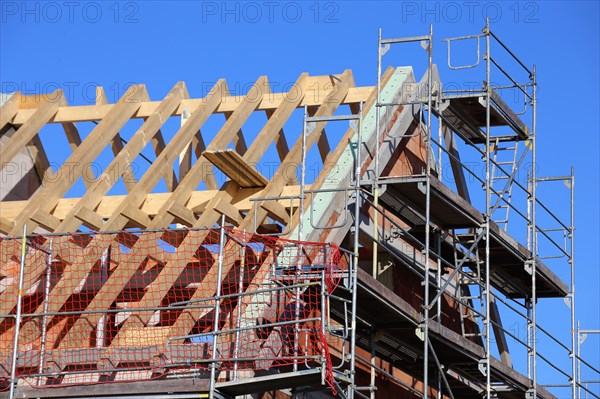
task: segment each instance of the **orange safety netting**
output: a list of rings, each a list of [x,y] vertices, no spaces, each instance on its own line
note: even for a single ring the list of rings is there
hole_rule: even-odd
[[[223,229],[224,244],[221,249],[221,229],[169,230],[148,232],[86,233],[58,236],[29,236],[25,260],[22,307],[18,345],[17,378],[39,388],[77,384],[153,379],[187,370],[202,372],[216,365],[218,371],[248,372],[295,366],[301,368],[325,366],[327,381],[332,384],[331,366],[324,322],[326,311],[325,294],[335,290],[342,273],[339,248],[331,244],[295,241],[227,229]],[[0,241],[0,389],[9,385],[16,326],[16,309],[22,240],[6,238]]]

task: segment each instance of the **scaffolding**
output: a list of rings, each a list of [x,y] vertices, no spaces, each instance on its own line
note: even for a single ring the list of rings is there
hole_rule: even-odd
[[[295,398],[310,390],[347,399],[380,397],[381,380],[388,380],[405,394],[423,398],[555,398],[554,390],[569,389],[572,398],[599,397],[581,377],[581,364],[600,375],[598,369],[581,358],[582,334],[594,334],[575,325],[574,169],[568,176],[537,177],[537,68],[526,66],[491,30],[488,20],[481,34],[446,39],[449,70],[485,70],[482,87],[474,90],[444,90],[434,58],[433,25],[425,36],[387,39],[378,34],[377,86],[348,95],[352,74],[330,76],[330,90],[314,101],[298,98],[250,105],[248,94],[234,111],[245,116],[262,106],[271,111],[268,131],[279,132],[293,109],[303,108],[302,134],[289,155],[281,156],[283,166],[297,159],[301,177],[295,190],[283,191],[279,170],[270,182],[253,165],[260,157],[255,147],[239,152],[224,148],[241,126],[234,117],[203,152],[205,159],[243,188],[255,189],[242,211],[218,196],[195,206],[212,213],[197,220],[192,210],[165,201],[166,217],[158,212],[151,219],[139,209],[118,205],[120,216],[94,225],[103,232],[81,234],[102,249],[93,260],[81,259],[97,280],[93,286],[81,273],[69,284],[81,293],[88,289],[111,306],[122,291],[104,292],[115,276],[109,261],[118,255],[133,266],[119,281],[138,295],[137,306],[94,310],[64,308],[70,293],[67,289],[61,302],[49,301],[59,258],[65,260],[64,234],[27,235],[27,230],[2,241],[5,255],[21,249],[15,309],[5,310],[3,335],[12,338],[10,359],[0,369],[11,398],[101,394],[104,384],[130,383],[123,393],[166,394],[182,398],[198,390],[212,398],[228,398],[282,389]],[[345,143],[336,154],[336,168],[326,168],[327,155],[317,184],[306,182],[309,147],[320,142],[325,125],[349,122]],[[565,298],[570,308],[570,343],[566,345],[538,323],[538,302],[546,298]],[[382,72],[383,58],[392,45],[420,43],[427,54],[427,71],[418,83],[409,67]],[[569,190],[569,222],[565,222],[537,197],[538,185],[564,181]],[[385,283],[381,263],[384,252],[408,281],[415,281],[416,304]],[[162,103],[155,110],[182,115],[182,132],[192,138],[207,116],[205,111],[189,113],[185,107]],[[82,207],[58,221],[34,213],[33,221],[45,227],[72,227],[76,217],[92,225],[98,220]],[[475,41],[477,62],[458,66],[450,49],[459,41]],[[200,164],[180,169],[182,191],[198,186],[194,172],[209,182]],[[458,141],[485,164],[483,178],[460,158]],[[540,340],[550,340],[570,362],[569,372],[556,365],[563,359],[538,349]],[[527,323],[526,338],[502,324],[501,310]],[[416,154],[408,170],[394,168],[400,163],[396,148],[411,144]],[[525,110],[515,113],[500,94],[508,89],[521,93]],[[42,300],[23,308],[23,294],[38,282]],[[559,384],[539,380],[540,363],[567,381]],[[545,262],[569,265],[570,284],[565,284]],[[526,358],[518,364],[510,353],[507,336],[522,348]],[[499,60],[507,57],[527,79],[520,83]],[[446,163],[450,165],[456,186],[456,193],[443,182]],[[65,337],[48,338],[55,322],[65,322]],[[180,281],[192,261],[209,267]],[[163,380],[159,390],[133,385],[145,380]],[[37,342],[19,342],[24,329],[27,337],[38,326]],[[482,184],[481,193],[469,193],[467,178]],[[28,281],[25,268],[35,264],[40,273]],[[526,184],[518,180],[518,174],[529,161]],[[334,113],[340,104],[349,104],[351,114]],[[171,264],[179,271],[170,277],[160,277]],[[192,228],[163,230],[174,221]],[[126,230],[127,220],[143,227],[141,231]],[[171,152],[180,153],[186,142],[179,140]],[[64,379],[84,387],[74,393]],[[508,84],[494,84],[498,72]],[[167,243],[161,251],[154,248],[156,240]],[[190,254],[176,256],[188,244]],[[306,75],[297,82],[307,89]],[[6,231],[14,231],[19,225],[14,221]],[[169,288],[156,288],[161,278]],[[134,249],[147,244],[140,256]],[[225,106],[211,103],[212,111]],[[147,270],[135,272],[141,262]],[[175,281],[182,293],[174,294]],[[147,266],[146,256],[157,264]]]
[[[422,130],[426,156],[424,173],[416,179],[408,179],[404,176],[382,178],[376,161],[372,194],[374,208],[378,207],[381,201],[380,186],[398,185],[398,196],[408,197],[420,212],[424,223],[424,239],[419,242],[426,259],[434,258],[438,265],[437,275],[433,275],[430,262],[424,262],[424,298],[422,319],[418,327],[423,335],[423,398],[428,398],[430,355],[438,368],[437,381],[438,393],[442,387],[450,397],[454,397],[430,338],[431,312],[442,295],[449,295],[448,288],[453,278],[457,278],[461,286],[475,286],[479,294],[453,298],[483,320],[481,332],[473,335],[483,338],[484,355],[478,361],[483,380],[479,379],[485,397],[490,398],[510,389],[505,381],[493,381],[491,337],[493,330],[503,362],[512,364],[503,357],[508,350],[504,334],[509,335],[527,348],[527,376],[530,381],[525,393],[528,398],[551,397],[543,387],[569,387],[573,398],[582,387],[577,380],[576,364],[579,357],[575,341],[574,188],[574,170],[569,176],[537,178],[536,141],[537,86],[535,66],[530,69],[491,31],[488,21],[481,34],[445,39],[448,47],[448,68],[453,69],[476,68],[480,63],[480,41],[484,41],[485,79],[481,90],[447,92],[434,85],[432,55],[433,31],[424,36],[385,40],[379,34],[378,87],[379,94],[382,56],[389,50],[390,44],[420,42],[428,54],[426,93],[421,93],[419,105],[427,111],[426,124]],[[462,245],[461,258],[455,257],[454,264],[450,264],[437,253],[432,252],[431,237],[441,241],[444,221],[439,209],[449,203],[435,176],[442,171],[442,153],[450,159],[455,178],[467,171],[482,184],[485,195],[485,211],[482,218],[471,225],[467,241],[458,240],[456,231],[451,232],[455,254],[457,245]],[[522,284],[519,292],[508,290],[506,283],[493,278],[501,267],[493,258],[499,255],[490,247],[502,240],[501,223],[508,232],[508,214],[511,210],[523,217],[527,226],[528,248],[522,255],[523,269],[530,277],[530,284]],[[536,306],[539,297],[564,296],[570,308],[571,347],[564,345],[538,324]],[[537,198],[536,191],[538,183],[563,180],[570,191],[570,223],[564,223]],[[553,281],[552,273],[541,261],[539,240],[540,236],[561,254],[545,258],[562,258],[570,268],[570,286],[540,291],[540,278]],[[461,162],[446,129],[450,130],[479,152],[485,162],[485,179],[478,177]],[[561,370],[537,350],[538,334],[545,334],[566,351],[571,361],[570,373]],[[527,341],[523,342],[504,328],[499,320],[497,300],[527,319]],[[531,111],[531,129],[502,101],[498,91],[515,88],[520,91]],[[474,65],[452,66],[451,44],[463,40],[476,40],[477,61]],[[529,82],[519,84],[491,55],[492,42],[506,52],[529,76]],[[568,379],[566,384],[539,384],[537,374],[539,358]],[[514,187],[525,192],[527,199],[527,213],[521,212],[511,201]],[[526,187],[514,178],[529,152],[531,166]],[[551,228],[542,228],[537,221],[538,207],[559,226]],[[494,86],[492,72],[493,67],[510,81],[510,85]],[[457,181],[457,189],[462,199],[469,201],[462,175]],[[512,159],[507,162],[497,161],[498,150],[512,150]],[[384,104],[378,97],[377,110],[390,106],[413,106],[414,102]],[[453,270],[444,283],[440,275],[440,264]],[[432,137],[432,115],[438,118],[438,140]],[[494,127],[508,126],[511,133],[493,134]],[[551,235],[554,231],[564,235],[564,245],[559,244]],[[420,200],[406,187],[416,183]],[[527,148],[518,156],[518,141],[525,141]],[[505,211],[503,220],[492,219],[499,209]],[[514,308],[512,301],[526,308],[525,315]],[[377,221],[375,217],[373,239],[378,240]],[[483,304],[476,310],[471,301],[476,298]],[[438,162],[429,160],[437,146]],[[377,268],[377,251],[373,251],[373,269]],[[501,190],[493,186],[499,180],[505,181]],[[388,204],[394,202],[394,194],[389,194]],[[431,287],[435,292],[433,300],[429,300]],[[522,295],[524,304],[514,300]],[[506,295],[503,299],[492,288]],[[432,201],[443,198],[445,204]],[[469,258],[475,259],[475,267],[469,262]],[[434,206],[438,208],[437,214],[431,213]],[[446,141],[446,149],[442,143],[442,135]],[[435,317],[440,318],[440,306]],[[586,389],[593,397],[598,396]],[[507,144],[513,147],[500,147]]]

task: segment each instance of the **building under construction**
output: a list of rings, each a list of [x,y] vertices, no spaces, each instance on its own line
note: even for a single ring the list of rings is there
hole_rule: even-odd
[[[356,87],[351,71],[321,77],[303,73],[287,92],[272,93],[267,77],[260,77],[244,96],[230,96],[225,79],[218,81],[203,98],[190,98],[184,83],[177,83],[161,101],[150,100],[145,85],[133,85],[112,105],[99,86],[95,105],[67,105],[61,90],[45,95],[5,95],[0,112],[2,178],[0,217],[0,397],[289,398],[599,398],[596,389],[580,382],[580,368],[599,372],[577,352],[574,285],[573,171],[561,177],[536,176],[536,70],[522,62],[486,25],[481,34],[445,40],[448,73],[463,68],[483,84],[476,90],[445,90],[433,60],[434,34],[385,40],[379,32],[377,83],[369,87]],[[536,314],[536,305],[550,298],[566,298],[571,312],[562,323],[571,341],[561,342]],[[385,53],[421,44],[427,68],[424,76],[415,76],[411,67],[385,67]],[[564,181],[564,221],[535,194],[538,185]],[[476,44],[477,63],[465,66],[451,50],[458,40]],[[503,97],[506,92],[519,92],[522,109],[513,109]],[[526,334],[507,328],[502,319],[519,320]],[[482,165],[479,171],[467,166],[475,158]],[[555,266],[571,279],[560,279]],[[510,58],[512,68],[500,63]]]

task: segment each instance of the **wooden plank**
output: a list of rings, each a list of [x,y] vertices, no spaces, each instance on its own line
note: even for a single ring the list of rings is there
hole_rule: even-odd
[[[234,225],[239,226],[242,220],[242,218],[239,213],[239,210],[235,207],[226,199],[222,199],[216,203],[212,209],[214,211],[226,216],[228,223],[232,221]],[[211,210],[207,210],[204,212],[210,212]]]
[[[120,213],[136,225],[138,228],[142,229],[150,225],[151,221],[147,214],[138,208],[133,205],[123,208]]]
[[[62,126],[68,141],[72,152],[74,152],[79,145],[80,145],[82,141],[78,130],[75,124],[71,122],[63,122]],[[92,185],[94,179],[90,179],[87,173],[84,173],[83,180],[85,187],[88,188]]]
[[[247,144],[241,128],[236,134],[233,139],[233,142],[236,153],[237,151],[242,157],[247,150]],[[229,112],[226,112],[225,115],[226,119],[229,119],[233,113]]]
[[[283,128],[278,132],[278,133],[276,137],[275,138],[275,142],[276,148],[280,161],[282,161],[285,157],[285,156],[289,151],[289,146],[287,142]]]
[[[62,90],[56,90],[51,96],[54,101],[44,101],[43,105],[36,109],[33,113],[24,123],[3,145],[0,149],[0,161],[5,164],[11,161],[38,133],[52,118],[56,113],[61,105],[66,104]],[[12,103],[8,105],[9,109]]]
[[[10,220],[0,215],[0,230],[4,232],[10,231],[13,229],[14,225],[14,223]]]
[[[244,133],[241,128],[233,138],[233,145],[235,149],[240,155],[244,155],[245,152],[248,151],[248,146],[246,143],[246,138],[244,137]],[[225,112],[225,119],[229,119],[233,113],[231,112]]]
[[[236,182],[241,188],[264,187],[267,185],[268,181],[262,174],[244,160],[236,151],[229,149],[225,149],[223,150],[208,150],[204,152],[204,156],[215,166],[228,176],[232,180]]]
[[[247,144],[245,138],[241,129],[240,129],[234,138],[234,143],[235,149],[237,153],[243,156],[247,150]]]
[[[90,228],[94,230],[100,230],[104,223],[104,219],[99,215],[95,212],[85,206],[81,206],[75,211],[74,216],[86,225],[86,227]]]
[[[280,161],[284,161],[283,160],[289,151],[289,146],[285,134],[283,127],[278,133],[274,139],[276,148],[278,155]],[[289,182],[289,184],[294,184],[294,185],[298,184],[297,175],[293,173]],[[271,111],[266,111],[268,118],[274,113]]]
[[[115,104],[95,105],[61,107],[56,114],[49,122],[53,123],[91,121],[102,120]],[[257,110],[276,110],[286,99],[298,97],[298,92],[280,93],[264,94],[258,103]],[[367,87],[351,88],[342,100],[342,104],[355,104],[366,101],[374,86],[365,86]],[[297,108],[308,106],[320,105],[331,91],[331,87],[326,87],[313,92],[309,95],[303,95],[303,100],[298,104]],[[225,96],[215,113],[233,112],[239,103],[243,100],[243,96]],[[151,102],[142,102],[138,111],[132,118],[148,118],[159,104],[159,100]],[[194,109],[199,105],[206,101],[206,98],[184,100],[171,116],[180,116],[185,108]],[[14,119],[12,124],[20,126],[36,111],[31,109],[20,109]]]
[[[38,208],[31,216],[31,220],[37,223],[44,228],[52,231],[60,224],[60,220],[51,215],[47,212],[46,212]]]
[[[52,181],[54,177],[54,173],[52,170],[46,153],[44,149],[41,141],[39,135],[36,135],[28,145],[29,151],[34,162],[34,166],[36,170],[40,180],[43,184],[43,182],[48,180]]]
[[[267,211],[271,217],[275,219],[285,225],[289,224],[291,219],[290,214],[285,206],[276,201],[263,201],[260,205],[263,209]]]
[[[179,174],[178,179],[182,180],[191,168],[192,162],[192,146],[189,142],[179,154],[179,161],[178,166]],[[184,126],[190,116],[189,109],[186,109],[181,116],[180,121],[180,128]]]
[[[38,387],[19,386],[16,390],[15,398],[66,398],[101,397],[110,395],[114,398],[120,395],[124,397],[131,396],[150,395],[160,395],[167,396],[185,393],[197,394],[200,398],[199,392],[209,392],[209,380],[207,376],[202,378],[184,379],[179,378],[154,380],[148,381],[133,381],[102,383],[95,385],[86,384],[67,386],[52,386],[42,390]]]
[[[194,137],[192,144],[197,159],[201,158],[202,154],[206,149],[206,147],[201,131],[199,130]],[[203,177],[205,184],[207,189],[212,190],[217,190],[219,187],[218,183],[217,183],[215,175],[211,173],[206,173]]]
[[[159,129],[156,134],[152,139],[152,145],[154,149],[155,155],[158,157],[162,151],[166,148],[166,145],[161,130]],[[172,166],[166,170],[164,174],[164,178],[166,186],[168,191],[173,191],[177,185],[177,178]]]
[[[71,149],[73,153],[79,145],[80,145],[82,141],[78,130],[75,124],[71,122],[63,122],[62,126],[65,133]]]
[[[196,219],[194,212],[188,208],[178,203],[172,203],[167,212],[175,217],[176,221],[183,224],[192,227]]]
[[[123,171],[121,177],[127,191],[130,192],[136,184],[136,178],[133,170],[131,164],[131,160],[123,162]],[[113,138],[111,142],[111,148],[115,158],[124,148],[123,140],[119,132]]]
[[[322,134],[319,139],[317,145],[318,143],[318,148],[320,156],[322,161],[325,161],[331,150],[331,148],[326,134]]]

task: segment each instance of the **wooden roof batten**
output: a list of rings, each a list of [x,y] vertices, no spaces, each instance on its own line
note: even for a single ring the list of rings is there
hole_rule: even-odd
[[[52,123],[95,121],[103,119],[115,104],[99,104],[95,105],[69,106],[67,107],[61,106],[48,122]],[[307,76],[310,82],[318,89],[310,90],[311,96],[304,96],[298,107],[311,106],[320,106],[328,92],[332,90],[333,85],[327,82],[328,76]],[[299,95],[292,90],[282,93],[264,93],[256,98],[258,111],[275,111],[283,101],[287,101]],[[370,85],[361,87],[354,87],[349,90],[342,100],[342,104],[357,104],[364,101],[375,87]],[[11,112],[7,112],[6,119],[10,119],[11,125],[20,126],[28,120],[36,112],[36,108],[24,108]],[[224,95],[215,113],[222,113],[233,112],[238,104],[243,100],[244,96]],[[147,118],[159,105],[161,101],[142,101],[139,108],[131,118]],[[194,109],[207,98],[205,98],[184,99],[171,116],[181,116],[186,108],[190,110]],[[32,97],[38,98],[41,96],[37,95]],[[307,88],[312,86],[308,84]]]

